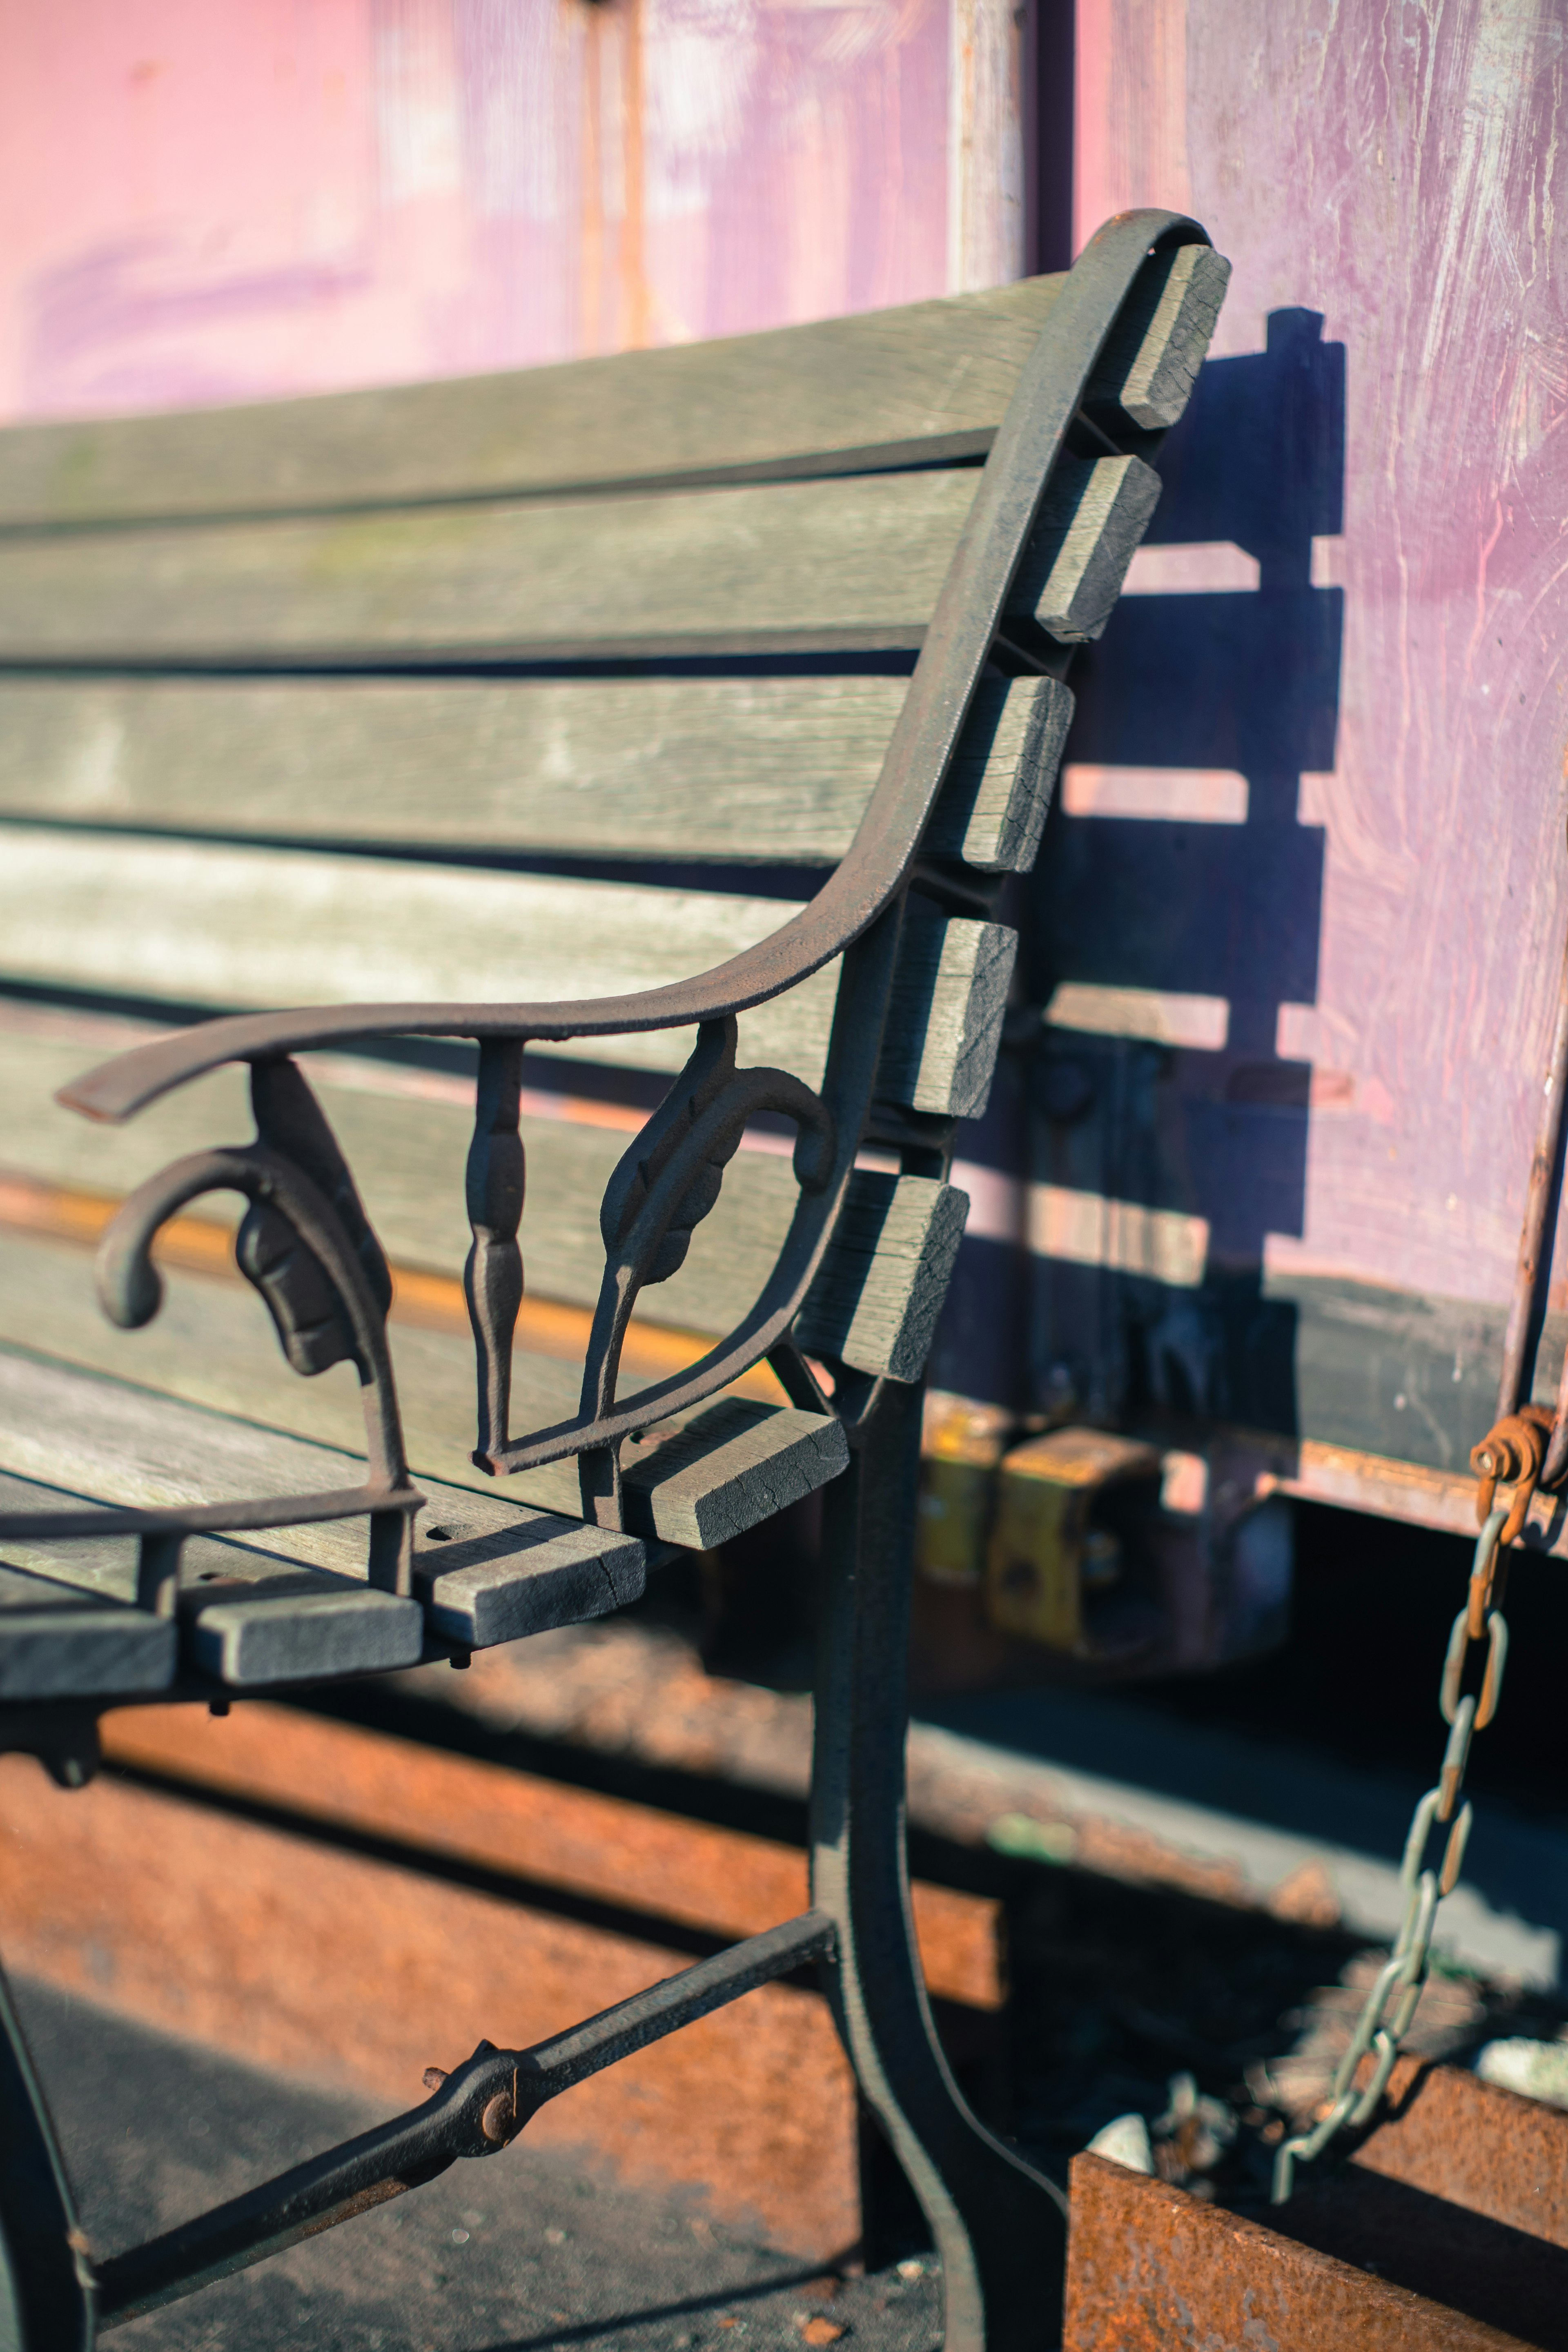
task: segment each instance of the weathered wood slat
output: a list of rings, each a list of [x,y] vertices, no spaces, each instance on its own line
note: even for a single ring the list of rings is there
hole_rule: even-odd
[[[705,970],[773,930],[795,910],[795,902],[507,874],[354,856],[107,835],[58,828],[0,825],[0,853],[7,880],[7,919],[0,942],[0,973],[16,980],[220,1007],[381,1001],[526,1001],[623,993]],[[741,1020],[745,1057],[791,1068],[814,1084],[824,1065],[837,975],[833,966]],[[552,1049],[578,1058],[673,1072],[689,1055],[693,1030],[582,1041]]]
[[[1031,871],[1037,856],[1075,704],[1071,691],[1058,679],[1039,678],[983,682],[972,706],[958,754],[928,830],[925,847],[991,873]]]
[[[1018,938],[1007,926],[942,917],[927,899],[911,894],[900,944],[876,1090],[883,1098],[926,1112],[962,1117],[979,1116],[988,1099]]]
[[[1214,331],[1231,272],[1231,264],[1208,247],[1185,246],[1150,264],[1106,347],[1086,398],[1088,408],[1115,404],[1135,425],[1152,430],[1173,426],[1184,412]]]
[[[68,1495],[142,1507],[354,1485],[363,1464],[339,1448],[230,1417],[58,1360],[0,1346],[0,1508],[65,1507]],[[420,1609],[364,1586],[364,1524],[348,1520],[229,1538],[195,1538],[186,1545],[182,1611],[195,1662],[227,1681],[249,1683],[410,1664],[420,1654]],[[475,1646],[603,1613],[637,1596],[646,1574],[643,1544],[515,1501],[510,1492],[470,1493],[422,1475],[428,1506],[416,1523],[416,1589],[441,1633]],[[111,1600],[128,1600],[135,1589],[135,1547],[127,1538],[93,1544],[5,1543],[6,1559]],[[302,1418],[316,1427],[348,1418],[319,1408],[323,1383],[295,1381]],[[216,1307],[206,1335],[215,1355],[234,1334],[224,1291],[203,1285]],[[182,1349],[199,1379],[200,1349]],[[264,1379],[254,1376],[255,1400],[268,1401]]]
[[[433,508],[399,512],[17,536],[0,572],[0,661],[186,668],[237,664],[269,669],[572,659],[588,656],[919,646],[980,475],[963,467],[663,495]],[[1137,457],[1062,458],[1009,603],[1068,642],[1100,634],[1158,494],[1159,478]]]
[[[1014,590],[1016,602],[1030,606],[1040,625],[1061,643],[1091,641],[1102,634],[1121,587],[1129,563],[1143,536],[1160,494],[1160,478],[1152,468],[1131,456],[1084,460],[1068,455],[1058,464]]]
[[[417,1662],[424,1646],[424,1622],[417,1603],[368,1587],[361,1576],[306,1566],[264,1546],[197,1536],[183,1547],[177,1625],[166,1623],[171,1649],[176,1633],[185,1663],[233,1686],[247,1687],[350,1673],[393,1670]],[[104,1601],[106,1618],[118,1610],[136,1619],[144,1613],[124,1608],[137,1591],[137,1549],[134,1539],[114,1537],[57,1544],[37,1539],[0,1538],[0,1549],[32,1572]],[[99,1492],[65,1492],[58,1484],[0,1474],[0,1510],[66,1510],[102,1500]],[[101,1386],[68,1374],[76,1409],[90,1415]],[[331,1475],[353,1476],[353,1465],[340,1455],[326,1454],[322,1465]],[[57,1409],[68,1402],[58,1377],[48,1391]],[[25,1426],[16,1436],[22,1449],[36,1433]]]
[[[0,681],[0,814],[15,817],[275,839],[601,856],[611,842],[647,857],[831,864],[846,854],[866,805],[906,688],[902,679],[853,678],[506,682],[11,677]],[[1015,870],[1031,862],[1071,708],[1070,692],[1055,679],[1019,679],[983,685],[939,814],[932,845],[989,871]]]
[[[644,1449],[629,1445],[624,1453],[626,1514],[628,1525],[639,1532],[694,1549],[712,1549],[821,1487],[848,1465],[847,1445],[842,1424],[832,1417],[734,1398],[723,1398],[701,1410],[679,1433]]]
[[[747,468],[790,469],[985,447],[1062,281],[1057,277],[820,323],[521,372],[212,410],[19,427],[0,435],[0,527],[530,493]]]
[[[962,468],[632,497],[441,507],[383,513],[19,536],[8,542],[0,576],[0,658],[9,662],[319,665],[573,658],[585,655],[918,646],[980,476]]]
[[[984,450],[1062,281],[1049,276],[995,289],[784,330],[528,371],[211,410],[23,426],[0,434],[0,528],[556,491],[651,479],[852,466]],[[1152,265],[1091,383],[1092,401],[1118,401],[1137,424],[1171,425],[1180,414],[1228,278],[1229,265],[1201,246]]]
[[[966,1193],[933,1180],[858,1171],[824,1262],[795,1325],[795,1338],[807,1351],[835,1356],[854,1369],[906,1381],[917,1379],[924,1369],[961,1240],[969,1203]]]
[[[174,1623],[121,1603],[98,1604],[88,1594],[51,1578],[0,1565],[0,1701],[34,1703],[85,1696],[133,1696],[168,1688],[177,1664]],[[0,1507],[16,1482],[0,1480]]]
[[[308,1570],[215,1582],[210,1592],[182,1596],[181,1632],[190,1661],[196,1668],[232,1687],[258,1688],[356,1674],[394,1671],[417,1663],[424,1650],[424,1617],[417,1601],[324,1577]]]

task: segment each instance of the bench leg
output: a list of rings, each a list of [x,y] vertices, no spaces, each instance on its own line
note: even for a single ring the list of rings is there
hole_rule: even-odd
[[[0,2343],[19,2352],[89,2352],[95,2338],[92,2291],[78,2250],[83,2243],[46,2105],[4,1978],[0,1974]]]
[[[837,1923],[839,1961],[824,1973],[855,2073],[924,2210],[943,2267],[946,2352],[1035,2352],[1059,2340],[1067,2216],[1064,2196],[988,2132],[966,2108],[936,2041],[912,1944],[904,1833],[908,1625],[921,1415],[921,1387],[889,1384],[854,1446],[850,1466],[825,1489],[825,1593],[817,1678],[813,1792],[813,1901]]]

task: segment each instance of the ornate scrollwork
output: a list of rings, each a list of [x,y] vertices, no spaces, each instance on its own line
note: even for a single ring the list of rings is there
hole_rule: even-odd
[[[464,1278],[476,1348],[479,1402],[475,1465],[499,1475],[572,1454],[578,1454],[584,1515],[619,1525],[619,1431],[605,1426],[614,1413],[619,1360],[637,1297],[644,1286],[669,1279],[684,1264],[696,1226],[712,1211],[747,1122],[764,1111],[789,1117],[799,1128],[794,1170],[804,1194],[823,1192],[834,1173],[837,1128],[820,1097],[786,1071],[735,1068],[737,1025],[732,1016],[701,1024],[695,1048],[679,1076],[613,1172],[603,1197],[600,1222],[607,1262],[586,1352],[580,1412],[576,1422],[514,1442],[508,1423],[511,1345],[524,1286],[518,1238],[525,1188],[524,1153],[518,1130],[523,1039],[488,1041],[481,1048],[474,1135],[468,1161],[467,1199],[474,1241]],[[644,1420],[654,1423],[695,1400],[679,1385],[668,1398],[650,1400]]]
[[[153,1241],[168,1220],[191,1202],[213,1191],[237,1191],[250,1203],[236,1239],[237,1262],[268,1305],[288,1362],[307,1378],[344,1360],[355,1364],[361,1385],[368,1457],[365,1486],[353,1492],[353,1507],[370,1514],[370,1582],[405,1595],[412,1589],[412,1516],[423,1501],[410,1486],[384,1325],[392,1288],[389,1270],[327,1120],[296,1065],[270,1063],[252,1069],[252,1096],[258,1132],[251,1144],[192,1153],[170,1165],[130,1193],[101,1239],[97,1265],[98,1296],[108,1318],[122,1328],[142,1328],[160,1310],[164,1286],[152,1256]],[[163,1514],[170,1526],[143,1532],[143,1582],[157,1581],[159,1607],[168,1607],[181,1527],[289,1524],[272,1497],[264,1504],[221,1506],[221,1516]],[[296,1520],[347,1514],[339,1496],[299,1496]]]

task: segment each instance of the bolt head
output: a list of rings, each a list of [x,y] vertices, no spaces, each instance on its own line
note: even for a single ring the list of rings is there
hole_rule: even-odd
[[[480,2117],[480,2128],[486,2138],[498,2145],[504,2143],[514,2122],[514,2109],[510,2094],[501,2093],[497,2095],[485,2105]]]

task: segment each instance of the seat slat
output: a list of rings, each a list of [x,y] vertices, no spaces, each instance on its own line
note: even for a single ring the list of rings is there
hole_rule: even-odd
[[[608,841],[640,857],[827,865],[845,855],[868,801],[907,685],[899,678],[583,680],[495,684],[373,679],[279,680],[13,677],[0,680],[0,814],[281,840],[602,856]],[[931,845],[986,870],[1016,870],[1031,861],[1072,705],[1069,690],[1052,678],[984,682],[955,761]]]
[[[296,667],[546,659],[919,645],[980,475],[962,467],[663,495],[432,508],[384,513],[18,536],[8,542],[0,573],[0,661]]]
[[[247,1285],[169,1269],[164,1304],[152,1324],[129,1333],[108,1324],[93,1293],[90,1255],[78,1246],[0,1229],[0,1344],[23,1350],[42,1348],[52,1358],[142,1392],[162,1395],[229,1417],[241,1428],[254,1423],[363,1457],[363,1417],[357,1382],[345,1366],[305,1381],[288,1369],[263,1307]],[[570,1462],[499,1484],[474,1467],[474,1350],[468,1334],[398,1323],[389,1335],[415,1478],[574,1516],[580,1508],[575,1467]],[[582,1381],[578,1366],[519,1350],[513,1360],[513,1429],[550,1426],[575,1412]],[[16,1456],[12,1467],[74,1490],[96,1491],[89,1432],[76,1432],[82,1447],[71,1463],[58,1459],[58,1433],[47,1433],[49,1451],[36,1463]],[[361,1556],[363,1528],[352,1554],[329,1548],[353,1542],[353,1536],[313,1528],[289,1532],[287,1549],[307,1564],[334,1567]],[[132,1490],[109,1498],[134,1504],[140,1496]]]
[[[361,1462],[339,1450],[100,1377],[68,1364],[0,1346],[0,1510],[67,1507],[85,1486],[96,1498],[144,1507],[357,1484]],[[183,1561],[182,1628],[193,1664],[229,1683],[247,1685],[409,1664],[418,1657],[424,1635],[419,1608],[364,1584],[365,1528],[361,1520],[268,1531],[265,1538],[189,1538]],[[515,1502],[509,1494],[468,1492],[422,1478],[429,1506],[416,1522],[416,1591],[429,1601],[439,1630],[473,1646],[592,1617],[635,1599],[644,1587],[645,1552],[641,1542]],[[97,1543],[3,1542],[6,1559],[108,1599],[127,1600],[135,1591],[135,1546],[128,1538]]]
[[[132,1696],[168,1688],[177,1664],[174,1623],[122,1603],[96,1604],[89,1595],[51,1578],[0,1565],[0,1701],[37,1703],[86,1696]],[[0,1479],[0,1507],[18,1482]]]
[[[692,1549],[714,1549],[826,1485],[848,1465],[848,1446],[842,1423],[828,1415],[729,1397],[707,1406],[677,1433],[644,1449],[629,1444],[623,1454],[626,1523],[639,1532]]]

